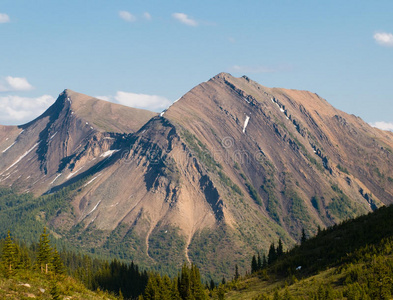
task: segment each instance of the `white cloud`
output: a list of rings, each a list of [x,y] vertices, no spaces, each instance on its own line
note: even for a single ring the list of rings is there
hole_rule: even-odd
[[[374,37],[375,40],[379,45],[393,47],[393,34],[384,32],[377,32],[379,33],[375,33],[373,37]]]
[[[144,18],[149,21],[153,18],[152,17],[150,14],[151,13],[145,12],[143,15]]]
[[[0,14],[0,23],[6,23],[10,22],[10,18],[7,14],[1,13]]]
[[[115,96],[97,96],[97,98],[108,101],[132,107],[137,108],[147,109],[153,111],[161,111],[167,108],[171,105],[173,101],[161,96],[155,95],[139,94],[133,93],[128,92],[118,91]]]
[[[191,26],[198,26],[198,22],[191,18],[187,15],[183,13],[173,13],[172,16],[173,18],[186,25]]]
[[[36,98],[22,97],[11,95],[7,95],[9,96],[0,97],[0,125],[18,125],[26,123],[32,120],[37,117],[45,111],[50,105],[54,103],[55,100],[56,99],[49,95],[44,95]]]
[[[384,130],[391,131],[393,131],[393,122],[388,122],[380,121],[378,122],[370,123],[371,126]]]
[[[127,11],[119,11],[119,17],[125,21],[128,22],[134,22],[136,21],[136,17],[129,12]]]
[[[33,86],[28,82],[26,78],[8,76],[1,80],[0,81],[0,92],[21,91],[25,91],[32,90]]]

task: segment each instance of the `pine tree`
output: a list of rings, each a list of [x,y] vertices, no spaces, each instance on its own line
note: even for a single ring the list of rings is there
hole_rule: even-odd
[[[254,273],[258,271],[258,265],[257,260],[255,256],[256,255],[253,255],[251,265],[251,273]]]
[[[283,251],[283,246],[281,238],[280,237],[277,249],[277,257],[281,257],[282,256],[284,252]]]
[[[189,299],[190,296],[191,298],[190,274],[189,270],[186,264],[187,263],[184,263],[181,273],[179,287],[179,292],[182,299]]]
[[[181,299],[178,286],[178,280],[176,279],[174,280],[173,280],[171,288],[171,298],[169,299],[176,300],[181,300]]]
[[[258,251],[257,258],[257,269],[260,270],[262,269],[262,263],[260,255],[260,254]]]
[[[41,234],[39,243],[38,248],[37,264],[41,271],[42,272],[48,273],[48,270],[51,263],[52,257],[52,249],[50,245],[50,241],[48,237],[49,235],[50,234],[46,233],[46,228],[45,226],[43,233]]]
[[[275,247],[274,242],[270,245],[268,256],[268,263],[269,265],[273,263],[276,259],[277,255]]]
[[[17,266],[19,250],[17,245],[15,244],[10,235],[10,231],[8,231],[7,235],[3,249],[2,256],[2,263],[4,268],[5,276],[8,277],[15,274],[15,270]]]
[[[159,299],[159,288],[156,277],[160,275],[151,275],[149,278],[148,283],[145,290],[144,295],[144,299],[147,300],[152,300]]]
[[[162,277],[160,291],[160,299],[171,299],[171,288],[172,284],[170,279],[167,274]]]
[[[265,254],[263,254],[262,265],[262,269],[263,269],[267,268],[268,262]]]
[[[210,290],[214,290],[216,286],[215,287],[215,283],[213,279],[211,279],[210,282],[209,288]]]
[[[199,270],[196,265],[192,264],[191,267],[190,273],[191,283],[191,287],[192,295],[195,300],[203,300],[207,298],[202,284]]]
[[[304,227],[302,230],[301,243],[302,246],[306,241],[307,239]]]
[[[238,269],[238,265],[236,263],[235,268],[235,273],[234,280],[238,280],[240,276]]]
[[[56,300],[60,300],[60,291],[58,286],[56,280],[51,280],[50,285],[50,293],[52,297],[52,299]]]
[[[65,273],[65,269],[63,263],[57,250],[56,247],[55,247],[52,254],[52,258],[53,270],[55,273],[55,274],[62,275]]]

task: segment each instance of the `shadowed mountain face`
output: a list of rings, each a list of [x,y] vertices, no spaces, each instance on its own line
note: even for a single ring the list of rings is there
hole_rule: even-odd
[[[51,217],[50,224],[53,231],[87,249],[98,249],[102,252],[137,261],[147,266],[158,265],[165,269],[177,267],[186,259],[201,266],[205,274],[211,272],[218,276],[232,273],[235,262],[244,267],[251,252],[267,248],[270,243],[280,237],[289,245],[300,239],[301,228],[310,234],[322,227],[367,212],[393,201],[393,134],[373,128],[359,118],[337,110],[317,95],[309,92],[263,87],[246,77],[235,78],[228,74],[222,73],[197,86],[159,116],[150,112],[120,106],[66,90],[46,113],[31,123],[18,127],[0,127],[0,184],[14,187],[21,192],[30,191],[39,194],[54,192],[73,183],[81,183],[69,203],[73,208],[72,213],[60,212]]]

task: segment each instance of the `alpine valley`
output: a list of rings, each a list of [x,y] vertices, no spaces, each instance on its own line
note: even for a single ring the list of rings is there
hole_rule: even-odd
[[[243,273],[249,268],[250,257],[258,251],[266,251],[271,243],[281,238],[286,249],[300,241],[303,228],[308,236],[314,235],[317,230],[366,213],[393,203],[393,133],[373,128],[358,117],[343,112],[331,106],[326,100],[311,92],[264,87],[246,77],[237,78],[225,73],[221,73],[192,89],[161,114],[114,104],[66,89],[44,114],[27,124],[19,126],[0,126],[0,182],[2,195],[13,194],[0,203],[0,234],[5,237],[8,229],[18,238],[27,242],[36,240],[45,225],[60,243],[102,256],[137,262],[140,266],[174,274],[187,261],[197,264],[204,276],[219,279],[233,274],[236,264]]]

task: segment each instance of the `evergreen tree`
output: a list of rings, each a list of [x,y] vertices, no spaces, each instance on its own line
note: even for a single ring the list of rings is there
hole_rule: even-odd
[[[262,265],[262,269],[263,269],[267,268],[268,262],[265,254],[263,254]]]
[[[161,282],[160,295],[160,299],[171,299],[172,290],[171,292],[172,283],[168,275],[164,275],[162,278]]]
[[[262,269],[262,263],[260,255],[260,254],[258,251],[257,258],[257,269],[260,270]]]
[[[159,299],[159,289],[157,277],[158,275],[154,275],[152,274],[149,278],[144,294],[144,300],[152,300]]]
[[[60,300],[61,299],[60,296],[60,291],[56,280],[51,280],[50,285],[50,293],[52,297],[52,299],[56,300]]]
[[[277,257],[281,257],[282,256],[284,252],[283,251],[283,246],[281,238],[280,237],[277,249]]]
[[[273,263],[276,259],[277,255],[275,247],[274,242],[270,245],[268,256],[268,263],[269,265]]]
[[[256,258],[255,255],[253,255],[251,265],[251,273],[254,273],[258,271],[258,263]]]
[[[240,276],[238,269],[238,265],[236,263],[235,268],[235,273],[234,280],[238,280]]]
[[[182,299],[189,299],[190,295],[191,296],[190,277],[189,270],[186,264],[187,263],[184,263],[181,273],[179,287],[179,292]]]
[[[174,279],[176,280],[173,280],[171,288],[171,298],[169,299],[174,300],[181,300],[181,297],[179,291],[178,284],[178,280]]]
[[[54,274],[62,275],[65,273],[65,269],[63,263],[59,254],[56,248],[56,246],[53,251],[52,257],[53,271],[56,273]]]
[[[212,290],[214,290],[216,286],[215,287],[215,283],[212,278],[210,281],[209,289]]]
[[[10,235],[10,231],[8,231],[7,235],[3,249],[2,256],[2,263],[4,268],[5,276],[8,277],[15,274],[15,270],[17,266],[18,262],[18,257],[19,251],[18,247],[14,242]]]
[[[302,230],[301,243],[302,246],[306,241],[307,239],[304,227]]]
[[[197,265],[192,264],[191,267],[190,274],[191,284],[191,288],[192,296],[193,296],[195,300],[202,300],[206,299],[206,295],[201,281],[199,269],[195,266]]]
[[[49,235],[46,231],[46,227],[45,227],[43,232],[40,237],[38,248],[37,264],[38,266],[41,270],[41,272],[45,272],[47,275],[52,259],[52,249],[50,245]]]

